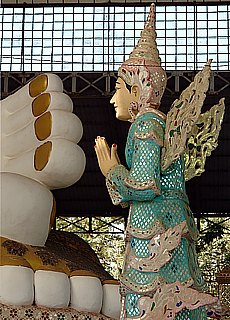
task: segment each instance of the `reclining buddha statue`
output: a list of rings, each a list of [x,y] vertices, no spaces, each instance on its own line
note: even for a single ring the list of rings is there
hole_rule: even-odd
[[[117,152],[117,145],[108,146],[105,138],[98,136],[96,140],[95,149],[100,169],[106,180],[106,185],[112,201],[116,205],[129,206],[129,216],[126,231],[126,250],[122,274],[120,278],[121,285],[122,305],[121,319],[166,320],[170,319],[183,320],[207,320],[207,316],[217,316],[215,307],[218,303],[216,298],[205,292],[205,283],[198,265],[195,247],[198,234],[185,189],[185,181],[203,172],[206,158],[216,147],[224,112],[224,99],[205,113],[201,114],[201,109],[209,86],[210,68],[211,60],[195,76],[194,80],[173,104],[167,116],[159,110],[162,96],[166,87],[167,77],[162,67],[156,42],[154,5],[152,5],[140,39],[128,58],[119,68],[115,94],[110,101],[114,105],[117,119],[132,122],[129,130],[125,151],[127,166],[121,165]]]
[[[53,74],[41,74],[15,93],[3,100],[1,104],[1,228],[0,292],[1,316],[5,319],[10,319],[13,313],[15,319],[25,319],[29,317],[33,319],[60,319],[76,319],[80,315],[84,319],[83,312],[89,312],[95,315],[85,315],[86,319],[108,318],[106,317],[119,318],[121,304],[118,283],[102,267],[97,256],[87,243],[77,236],[66,232],[56,231],[50,231],[55,217],[55,200],[50,190],[67,187],[78,181],[84,172],[86,159],[83,151],[77,144],[82,136],[83,130],[81,121],[73,112],[72,100],[63,91],[63,85],[61,79]]]

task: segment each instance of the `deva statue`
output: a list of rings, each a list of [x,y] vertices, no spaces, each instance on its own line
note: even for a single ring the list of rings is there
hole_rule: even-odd
[[[189,320],[204,320],[213,313],[217,299],[204,292],[205,284],[197,262],[195,243],[199,237],[185,189],[185,181],[203,172],[206,158],[216,146],[224,111],[224,99],[220,100],[219,104],[212,107],[208,112],[201,114],[201,109],[209,86],[210,68],[210,60],[196,76],[194,80],[173,104],[167,116],[159,110],[162,96],[166,87],[167,77],[162,67],[156,42],[154,6],[152,5],[140,39],[127,60],[119,67],[115,93],[112,99],[118,119],[132,122],[127,139],[125,154],[126,154],[127,168],[120,163],[117,153],[117,146],[113,144],[111,150],[104,137],[97,136],[95,148],[99,166],[106,179],[106,186],[114,205],[129,206],[129,217],[126,232],[126,248],[123,269],[120,279],[122,300],[122,308],[121,319],[147,319],[162,320],[166,319]]]

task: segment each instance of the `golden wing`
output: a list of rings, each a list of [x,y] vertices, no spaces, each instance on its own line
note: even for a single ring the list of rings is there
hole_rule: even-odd
[[[221,98],[219,103],[215,105],[208,111],[200,115],[189,136],[186,143],[185,155],[185,179],[188,180],[192,178],[197,175],[201,175],[205,170],[204,168],[207,156],[210,156],[212,151],[217,147],[218,143],[218,138],[222,123],[225,109],[224,98]]]
[[[174,101],[171,109],[167,114],[165,135],[164,140],[164,146],[162,156],[162,171],[166,170],[172,162],[179,158],[180,155],[183,154],[188,136],[192,128],[196,122],[200,114],[201,110],[209,85],[209,80],[211,72],[210,65],[212,60],[209,60],[202,70],[196,74],[194,80],[182,93],[179,98]]]

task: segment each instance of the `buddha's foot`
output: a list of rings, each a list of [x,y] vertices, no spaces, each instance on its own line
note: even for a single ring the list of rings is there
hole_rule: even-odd
[[[25,266],[24,261],[21,261],[21,266],[8,265],[0,266],[0,303],[11,305],[32,305],[33,303],[38,306],[42,306],[52,308],[65,308],[69,306],[77,310],[89,312],[100,313],[119,320],[120,308],[119,284],[115,281],[109,280],[102,283],[99,278],[92,274],[76,273],[69,277],[62,272],[49,271],[45,270],[38,270],[34,272],[29,266]]]
[[[1,249],[2,253],[0,267],[0,303],[7,305],[25,306],[34,304],[39,307],[58,308],[65,308],[70,307],[79,311],[83,311],[97,313],[101,313],[112,318],[119,319],[121,306],[119,288],[119,284],[117,280],[110,279],[106,272],[100,269],[101,267],[95,258],[89,254],[89,259],[87,262],[90,270],[77,269],[75,265],[84,264],[79,258],[76,264],[66,259],[61,259],[47,248],[43,247],[34,247],[16,242],[5,238],[1,238]]]

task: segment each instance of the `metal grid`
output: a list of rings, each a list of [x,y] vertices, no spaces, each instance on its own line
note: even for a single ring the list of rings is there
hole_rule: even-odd
[[[94,217],[91,216],[87,217],[86,216],[82,217],[60,217],[62,216],[56,218],[55,224],[54,228],[58,230],[77,233],[78,234],[98,234],[96,235],[105,234],[124,234],[125,227],[126,223],[126,218],[122,217]]]
[[[117,4],[127,4],[125,5],[133,4],[135,1],[135,5],[138,4],[144,4],[151,3],[147,0],[95,0],[27,0],[26,3],[29,4],[41,5],[52,4],[56,5],[57,4],[83,4],[81,5],[90,4],[92,5],[97,4],[103,4],[103,5],[107,3],[112,4],[110,3]],[[156,0],[153,2],[161,5],[174,4],[187,4],[195,1],[193,0]],[[26,1],[22,0],[3,0],[0,2],[4,5],[20,5],[24,3]],[[216,0],[197,0],[194,2],[199,3],[210,3],[217,2]],[[218,0],[218,2],[224,3],[226,3],[230,0]]]
[[[158,36],[158,45],[161,56],[167,70],[173,68],[181,70],[186,66],[186,70],[200,69],[209,58],[213,58],[212,68],[221,70],[225,69],[229,70],[229,48],[230,44],[229,25],[230,6],[223,6],[219,5],[213,6],[201,5],[203,6],[178,6],[172,7],[170,6],[157,8],[157,22],[156,24]]]
[[[128,56],[138,39],[148,12],[149,6],[126,7],[122,6],[78,6],[32,7],[27,6],[14,8],[5,7],[1,8],[1,23],[2,27],[1,58],[1,71],[70,71],[115,71],[118,67]],[[229,21],[230,11],[230,5],[186,5],[156,6],[156,13],[157,41],[163,67],[167,70],[196,70],[201,68],[208,58],[213,58],[212,68],[218,70],[230,70],[230,25]]]

